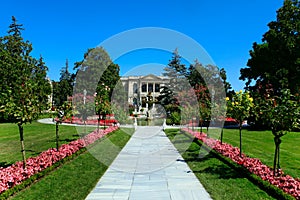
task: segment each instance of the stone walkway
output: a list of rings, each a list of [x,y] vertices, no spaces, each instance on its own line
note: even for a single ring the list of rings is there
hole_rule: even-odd
[[[102,200],[110,200],[114,199],[119,200],[161,200],[190,200],[211,199],[209,195],[198,180],[170,141],[160,127],[138,127],[136,131],[117,157],[102,177],[86,199],[91,200],[97,199]]]

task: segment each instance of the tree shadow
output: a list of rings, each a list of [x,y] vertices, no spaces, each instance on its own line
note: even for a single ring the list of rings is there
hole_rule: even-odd
[[[210,151],[211,149],[208,148],[204,145],[200,143],[197,139],[194,139],[194,141],[183,155],[184,161],[188,163],[192,162],[197,165],[201,166],[203,162],[209,162],[215,159],[219,160],[219,159],[215,154]],[[193,170],[194,173],[206,173],[211,174],[218,177],[220,179],[229,179],[246,178],[246,176],[240,173],[233,169],[225,163],[221,162],[220,164],[209,165],[200,170]]]
[[[30,149],[24,149],[26,150],[24,151],[29,153],[30,151],[30,156],[32,157],[33,156],[37,156],[42,153],[41,151],[37,151]]]
[[[0,167],[6,168],[7,167],[11,166],[12,164],[13,163],[1,162],[0,163]]]
[[[245,178],[247,177],[240,173],[236,173],[238,172],[234,170],[224,164],[220,164],[218,165],[210,166],[202,170],[194,171],[194,173],[204,173],[211,174],[217,176],[218,176],[219,179],[232,179]]]
[[[59,142],[71,142],[77,140],[75,138],[71,139],[65,138],[67,139],[60,139]]]

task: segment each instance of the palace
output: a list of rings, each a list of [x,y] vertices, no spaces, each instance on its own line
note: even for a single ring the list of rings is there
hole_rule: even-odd
[[[148,74],[150,75],[142,76],[129,76],[121,77],[121,80],[126,92],[127,92],[128,96],[128,102],[129,104],[134,106],[135,108],[135,112],[140,112],[141,110],[148,111],[149,107],[148,102],[153,102],[153,108],[157,99],[158,95],[159,96],[161,91],[161,87],[170,82],[170,78],[163,76],[156,76],[152,74]]]

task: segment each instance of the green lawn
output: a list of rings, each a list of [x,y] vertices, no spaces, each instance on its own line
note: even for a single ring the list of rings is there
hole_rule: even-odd
[[[28,124],[24,125],[24,140],[26,153],[26,157],[36,156],[42,152],[50,148],[56,148],[55,137],[55,125],[43,124],[33,122],[32,124]],[[0,166],[4,166],[8,164],[11,164],[17,161],[22,160],[18,127],[16,124],[6,123],[0,123]],[[59,133],[60,137],[59,139],[60,145],[64,143],[68,143],[73,140],[75,140],[79,137],[78,133],[82,130],[76,130],[76,128],[71,126],[65,126],[59,125]],[[92,131],[96,128],[92,127],[87,127],[87,131]]]
[[[85,198],[94,187],[98,180],[104,173],[109,165],[114,159],[118,155],[119,151],[115,151],[117,146],[120,151],[130,138],[130,132],[133,133],[133,130],[128,130],[124,131],[123,130],[118,130],[102,139],[91,147],[87,152],[80,155],[78,157],[59,168],[26,189],[18,193],[12,199],[36,199],[63,200],[72,199],[80,200]],[[94,152],[103,152],[96,159],[94,156]],[[111,149],[115,149],[112,152]]]
[[[273,163],[274,153],[275,147],[273,137],[271,131],[255,131],[244,129],[242,132],[242,152],[251,157],[258,158],[265,164],[273,168]],[[282,137],[282,142],[280,152],[280,165],[284,172],[294,177],[300,177],[300,132],[292,132]],[[224,129],[223,141],[239,148],[239,129]],[[208,132],[213,134],[216,130],[212,129]],[[218,139],[220,135],[220,131],[218,131],[217,137]],[[205,133],[207,129],[203,129]]]
[[[198,178],[205,188],[210,194],[213,199],[218,200],[235,200],[248,199],[255,200],[270,199],[274,199],[251,182],[242,174],[238,173],[222,162],[218,159],[214,157],[214,155],[210,153],[203,158],[199,158],[199,151],[200,149],[198,145],[190,140],[185,134],[179,133],[177,129],[167,129],[166,132],[168,136],[179,151],[192,170]],[[189,148],[185,147],[189,146]]]

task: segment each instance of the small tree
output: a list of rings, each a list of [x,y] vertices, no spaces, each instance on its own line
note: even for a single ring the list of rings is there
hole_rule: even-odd
[[[97,93],[95,99],[95,109],[96,113],[98,116],[98,130],[99,132],[100,122],[100,117],[101,115],[104,116],[108,113],[111,113],[111,109],[110,105],[109,96],[110,88],[103,83],[101,88],[98,84],[98,88]]]
[[[228,97],[226,98],[227,102],[227,115],[237,120],[239,124],[240,147],[240,156],[242,156],[242,124],[245,119],[249,117],[250,113],[250,109],[254,106],[253,102],[253,98],[251,98],[249,93],[247,92],[243,92],[242,90],[240,91],[235,93],[232,98],[231,101]]]
[[[61,124],[64,119],[68,119],[72,117],[72,103],[67,101],[65,101],[63,105],[58,109],[57,108],[56,115],[57,119],[56,124],[56,149],[58,152],[59,148],[59,124]]]
[[[289,89],[283,89],[279,92],[277,92],[277,95],[274,95],[272,88],[271,90],[267,90],[265,96],[256,99],[257,105],[257,110],[259,111],[258,115],[260,115],[260,120],[262,120],[264,124],[271,128],[272,133],[274,137],[275,149],[273,167],[273,175],[276,176],[276,171],[280,169],[280,151],[281,137],[285,135],[289,132],[296,128],[299,128],[300,118],[299,96],[292,95]]]
[[[197,97],[198,102],[199,106],[199,117],[200,127],[200,131],[202,134],[202,129],[204,122],[209,120],[210,114],[210,98],[209,91],[206,85],[202,84],[198,84],[194,86],[194,90]],[[207,129],[208,127],[208,122],[207,124]]]

